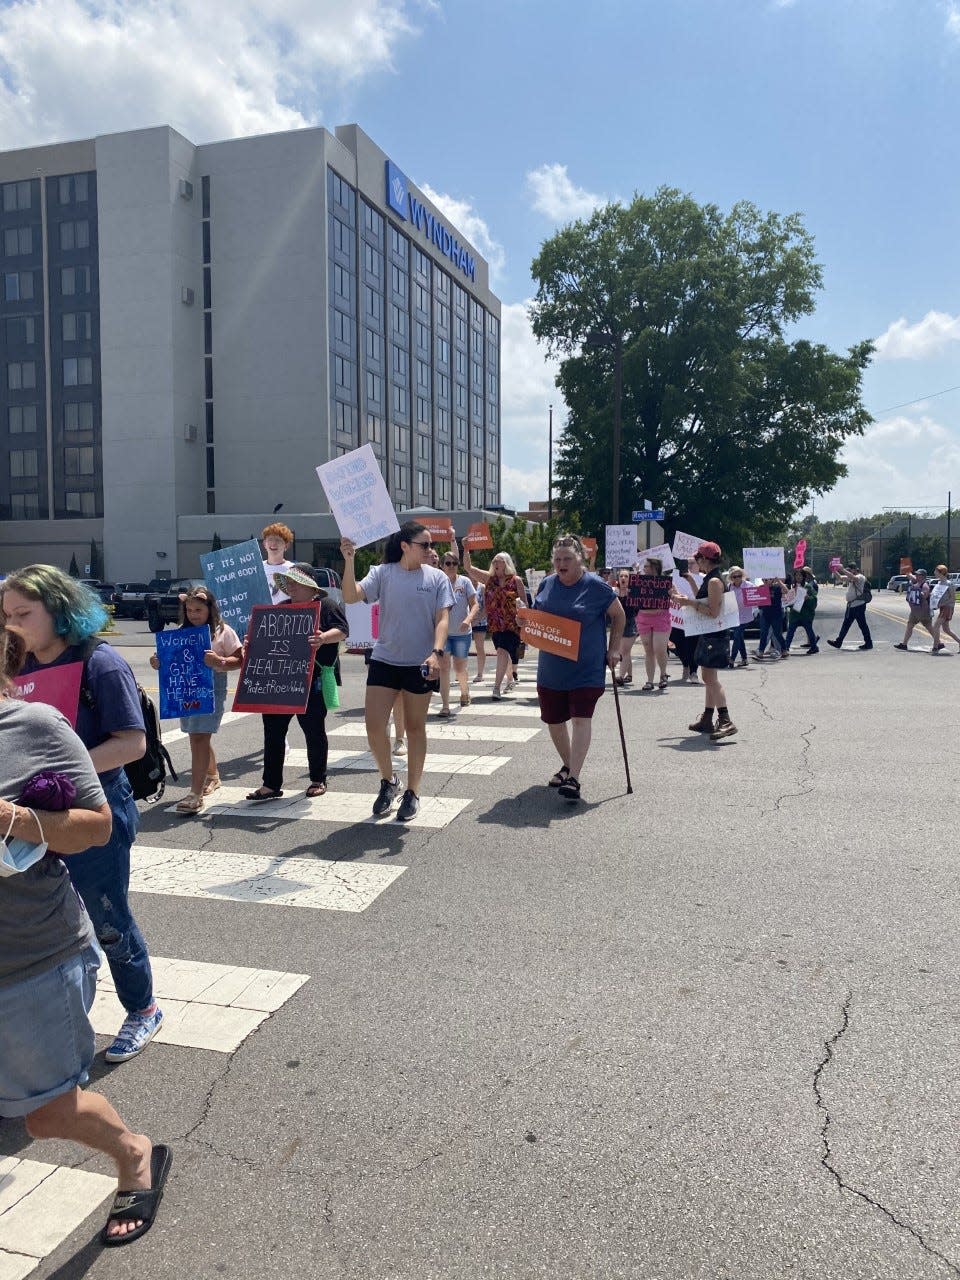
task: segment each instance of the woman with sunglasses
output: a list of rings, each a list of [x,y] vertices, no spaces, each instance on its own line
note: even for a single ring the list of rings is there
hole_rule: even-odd
[[[697,665],[701,668],[705,687],[705,709],[700,719],[689,726],[693,732],[709,733],[712,740],[719,740],[738,732],[728,713],[725,693],[720,682],[719,671],[729,667],[729,632],[715,632],[699,636],[696,652]],[[704,575],[695,599],[691,599],[676,590],[672,598],[674,605],[717,619],[722,611],[725,589],[719,566],[722,555],[721,548],[714,541],[700,544],[694,560],[698,568]]]
[[[374,566],[358,584],[355,577],[355,545],[347,538],[340,539],[344,563],[342,590],[345,603],[379,602],[379,636],[370,656],[365,701],[365,721],[369,747],[381,773],[380,790],[372,808],[374,816],[385,816],[391,809],[400,786],[400,778],[394,771],[390,749],[389,718],[399,691],[402,698],[407,742],[408,782],[397,815],[399,821],[410,821],[419,811],[419,790],[427,748],[426,721],[431,693],[436,690],[448,634],[449,614],[455,600],[447,574],[425,562],[433,541],[423,524],[409,520],[386,541],[383,563]]]
[[[737,626],[731,629],[732,644],[730,658],[730,667],[747,667],[749,662],[745,645],[745,627],[752,620],[756,611],[753,606],[745,605],[743,600],[744,570],[739,566],[732,566],[728,572],[728,589],[734,592],[739,612],[739,621]]]
[[[468,680],[468,658],[472,636],[472,625],[478,610],[477,592],[470,579],[458,572],[460,565],[458,544],[454,539],[450,551],[444,554],[441,566],[450,583],[454,598],[454,605],[450,613],[446,650],[441,660],[440,687],[442,705],[438,715],[447,718],[451,715],[450,702],[451,664],[456,675],[460,693],[460,707],[468,707],[471,701]]]

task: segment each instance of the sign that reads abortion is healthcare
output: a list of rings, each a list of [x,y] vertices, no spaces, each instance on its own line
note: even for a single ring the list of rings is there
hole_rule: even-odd
[[[371,445],[367,443],[359,448],[321,465],[316,470],[340,533],[360,548],[387,537],[400,528],[395,510]]]
[[[269,714],[301,713],[307,708],[316,651],[309,644],[309,637],[319,629],[320,604],[257,606],[253,611],[247,638],[247,646],[233,705],[233,711]]]

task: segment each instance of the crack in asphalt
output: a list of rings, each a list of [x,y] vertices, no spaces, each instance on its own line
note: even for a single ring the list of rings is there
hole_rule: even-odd
[[[221,1084],[225,1083],[241,1051],[259,1032],[270,1020],[269,1016],[229,1054],[223,1068],[210,1083],[201,1102],[197,1119],[186,1131],[173,1140],[204,1148],[216,1156],[255,1171],[260,1171],[270,1166],[266,1161],[255,1161],[218,1148],[215,1144],[197,1136],[198,1132],[208,1121],[216,1092]]]
[[[756,703],[765,718],[773,723],[777,723],[777,719],[772,713],[763,699],[759,692],[765,689],[769,679],[769,672],[762,666],[759,672],[760,680],[759,679],[760,690],[748,689],[746,691],[749,698]]]
[[[803,743],[798,771],[799,790],[784,792],[776,797],[772,808],[761,812],[761,818],[768,818],[779,814],[785,801],[789,799],[803,799],[812,794],[814,787],[815,775],[810,763],[810,753],[812,749],[811,735],[816,731],[817,726],[813,724],[800,732],[799,736]]]
[[[895,1226],[916,1241],[925,1253],[943,1263],[954,1276],[960,1277],[960,1267],[929,1243],[920,1232],[866,1192],[846,1181],[834,1163],[834,1155],[830,1145],[830,1131],[832,1117],[824,1098],[821,1083],[823,1074],[834,1060],[836,1047],[849,1029],[852,991],[848,990],[841,1008],[841,1020],[839,1028],[824,1044],[824,1053],[814,1073],[812,1084],[816,1108],[823,1118],[820,1131],[821,1147],[820,1163],[829,1174],[840,1192],[846,1191],[860,1199],[871,1208],[876,1210]]]

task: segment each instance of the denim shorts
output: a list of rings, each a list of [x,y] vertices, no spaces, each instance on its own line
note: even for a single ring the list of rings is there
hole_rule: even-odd
[[[94,1001],[99,954],[91,945],[55,967],[0,990],[0,1117],[24,1117],[52,1100],[87,1082],[89,1069],[95,1054],[95,1036],[88,1015]]]
[[[457,658],[468,658],[472,641],[472,633],[460,633],[456,635],[448,636],[446,644],[446,652]]]

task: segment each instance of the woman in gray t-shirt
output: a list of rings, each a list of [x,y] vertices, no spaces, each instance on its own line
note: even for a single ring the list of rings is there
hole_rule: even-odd
[[[126,1243],[142,1235],[152,1222],[170,1157],[168,1150],[129,1130],[104,1096],[83,1091],[96,1046],[88,1015],[93,1002],[99,961],[90,920],[71,883],[62,858],[105,843],[111,834],[112,814],[89,754],[62,714],[45,704],[23,702],[11,697],[11,681],[23,662],[26,650],[20,633],[0,625],[0,731],[4,748],[0,761],[0,819],[5,842],[20,841],[51,850],[22,872],[0,875],[0,1116],[23,1118],[31,1137],[74,1140],[106,1154],[116,1162],[120,1191],[101,1238],[105,1244]],[[43,796],[51,806],[66,801],[68,808],[42,808]],[[19,800],[27,789],[34,807]]]

